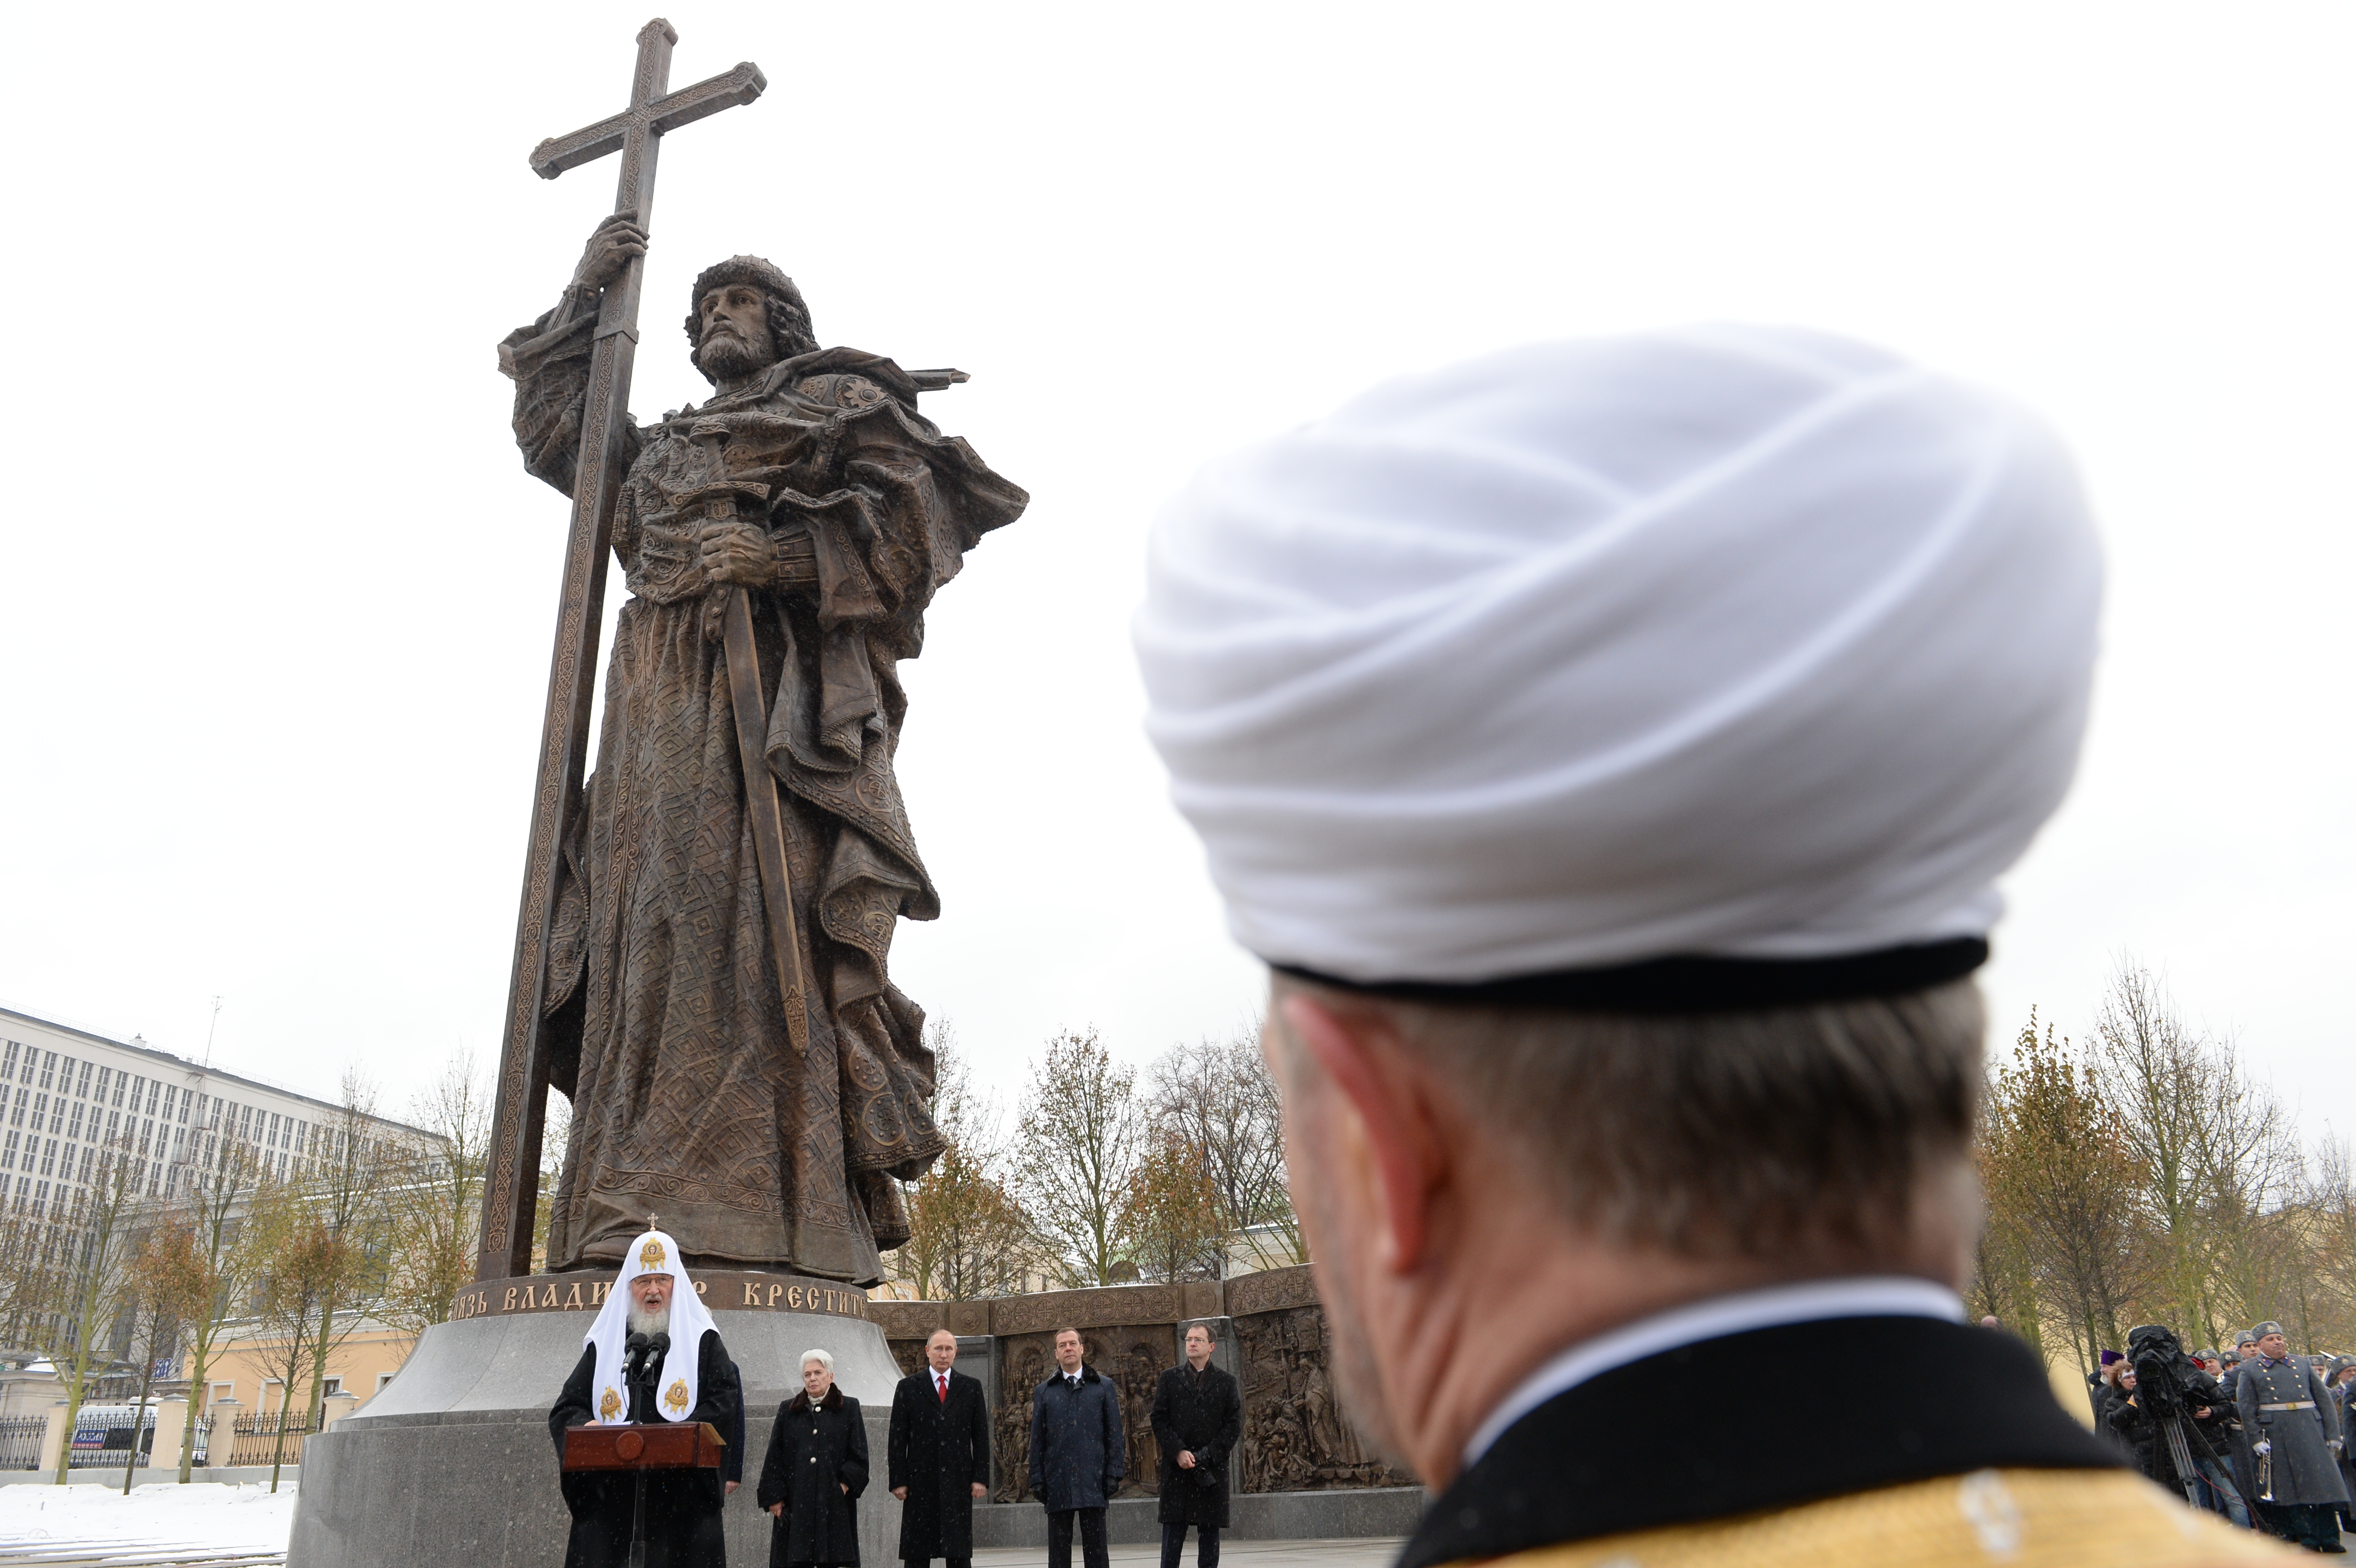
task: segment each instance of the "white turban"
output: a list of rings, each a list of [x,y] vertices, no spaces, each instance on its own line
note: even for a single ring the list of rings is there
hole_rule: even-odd
[[[665,1421],[685,1421],[696,1408],[700,1389],[699,1369],[701,1335],[717,1327],[688,1274],[674,1240],[666,1232],[651,1231],[639,1236],[626,1253],[614,1286],[584,1339],[596,1352],[592,1397],[593,1411],[601,1424],[628,1421],[629,1399],[625,1381],[630,1282],[647,1274],[669,1274],[673,1279],[667,1333],[671,1344],[664,1353],[655,1379],[657,1414]]]
[[[1847,340],[1797,330],[1722,326],[1527,347],[1376,388],[1323,420],[1205,468],[1158,518],[1134,636],[1149,700],[1148,731],[1172,773],[1173,800],[1201,835],[1237,940],[1267,961],[1352,982],[1465,984],[1678,957],[1818,961],[1928,944],[1976,948],[2001,908],[1992,880],[2017,859],[2067,790],[2085,722],[2102,578],[2097,542],[2068,456],[2046,427],[2009,402]]]

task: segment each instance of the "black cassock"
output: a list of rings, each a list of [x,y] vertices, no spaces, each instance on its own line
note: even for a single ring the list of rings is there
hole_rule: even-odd
[[[903,1379],[895,1390],[889,1430],[887,1471],[890,1489],[908,1488],[902,1513],[899,1555],[904,1562],[915,1563],[935,1558],[967,1560],[972,1556],[971,1487],[990,1482],[991,1424],[980,1382],[951,1369],[946,1403],[940,1398],[930,1369]]]
[[[854,1565],[860,1563],[855,1505],[869,1479],[869,1453],[860,1403],[833,1387],[815,1408],[805,1392],[779,1405],[755,1498],[764,1511],[782,1501],[786,1510],[773,1523],[769,1560],[772,1568],[792,1565]]]
[[[1242,1408],[1237,1380],[1214,1364],[1198,1373],[1183,1363],[1161,1373],[1151,1411],[1151,1423],[1160,1450],[1158,1521],[1223,1529],[1229,1525],[1229,1456],[1241,1435]],[[1176,1459],[1181,1450],[1192,1453],[1197,1464],[1194,1469],[1181,1469]]]
[[[723,1492],[720,1470],[699,1468],[648,1472],[646,1486],[647,1568],[724,1568],[724,1541],[721,1512]],[[620,1568],[628,1562],[636,1478],[626,1472],[562,1474],[561,1483],[573,1520],[564,1568]],[[719,1433],[741,1432],[741,1390],[736,1371],[715,1330],[706,1330],[698,1351],[698,1402],[689,1420],[710,1423]],[[591,1390],[595,1366],[594,1347],[585,1349],[551,1412],[549,1423],[561,1464],[566,1429],[592,1420]],[[652,1375],[630,1387],[630,1418],[638,1423],[659,1421]]]

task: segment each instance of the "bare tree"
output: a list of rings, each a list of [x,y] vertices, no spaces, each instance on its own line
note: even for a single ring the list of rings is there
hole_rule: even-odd
[[[140,1382],[131,1421],[132,1438],[125,1464],[123,1492],[129,1496],[140,1455],[148,1400],[157,1366],[175,1363],[190,1317],[203,1308],[207,1281],[196,1249],[194,1226],[183,1213],[166,1212],[140,1235],[129,1274],[130,1347],[140,1366]]]
[[[67,1430],[71,1431],[91,1376],[112,1364],[115,1357],[101,1341],[117,1324],[145,1202],[148,1161],[132,1150],[127,1134],[98,1148],[85,1183],[51,1199],[45,1215],[48,1226],[37,1251],[34,1341],[59,1370],[65,1397]],[[68,1481],[70,1453],[61,1447],[55,1479],[60,1486]]]
[[[190,1397],[186,1410],[178,1481],[190,1481],[199,1402],[216,1349],[228,1322],[248,1311],[254,1280],[264,1258],[259,1232],[247,1222],[247,1212],[256,1204],[266,1179],[252,1147],[231,1138],[208,1142],[205,1155],[186,1176],[187,1192],[178,1203],[189,1227],[192,1259],[202,1273],[204,1284],[198,1302],[189,1313],[186,1330],[190,1358]]]
[[[304,1275],[318,1318],[305,1340],[311,1363],[305,1419],[315,1423],[322,1411],[328,1359],[363,1321],[362,1304],[381,1297],[391,1263],[391,1199],[413,1151],[391,1139],[375,1112],[376,1090],[356,1068],[346,1070],[339,1108],[318,1130],[322,1135],[302,1189],[300,1202],[324,1228],[332,1246],[308,1244],[311,1272]]]
[[[390,1166],[389,1269],[378,1316],[414,1333],[447,1318],[452,1300],[473,1277],[482,1188],[487,1168],[491,1100],[471,1054],[461,1051],[449,1061],[434,1084],[413,1099],[410,1114],[416,1124],[435,1136],[438,1143],[420,1148],[398,1147]]]
[[[1130,1254],[1147,1276],[1172,1283],[1189,1278],[1222,1277],[1229,1232],[1224,1215],[1221,1192],[1200,1149],[1173,1126],[1150,1129],[1122,1196],[1118,1225]]]
[[[316,1400],[298,1413],[294,1402],[305,1371],[319,1368],[322,1325],[334,1330],[337,1303],[345,1297],[355,1272],[349,1240],[335,1229],[324,1209],[292,1182],[266,1187],[250,1219],[264,1260],[253,1284],[252,1324],[255,1351],[281,1386],[281,1398],[273,1426],[272,1490],[276,1491],[287,1437],[315,1425]],[[265,1414],[257,1403],[256,1418]]]
[[[1259,1045],[1260,1027],[1257,1020],[1223,1040],[1176,1045],[1154,1061],[1148,1072],[1148,1113],[1156,1127],[1186,1142],[1214,1191],[1220,1257],[1239,1246],[1258,1268],[1279,1267],[1308,1261],[1286,1184],[1280,1097]]]
[[[936,1089],[931,1113],[948,1147],[931,1170],[905,1191],[911,1238],[894,1255],[898,1268],[926,1299],[967,1300],[1019,1292],[1030,1275],[1049,1262],[1048,1250],[1008,1180],[1011,1158],[996,1099],[972,1084],[969,1065],[956,1045],[953,1031],[944,1020],[933,1019],[926,1026],[927,1043],[936,1058]]]
[[[1044,1060],[1033,1065],[1019,1120],[1023,1157],[1020,1190],[1027,1207],[1061,1254],[1076,1284],[1116,1284],[1126,1258],[1119,1226],[1121,1200],[1138,1154],[1140,1119],[1132,1070],[1115,1061],[1092,1028],[1084,1034],[1066,1032],[1049,1040]]]
[[[2122,958],[2096,1012],[2094,1051],[2123,1117],[2126,1136],[2143,1177],[2143,1201],[2150,1225],[2149,1250],[2155,1275],[2152,1285],[2159,1315],[2185,1330],[2214,1325],[2210,1294],[2211,1229],[2204,1166],[2210,1143],[2211,1086],[2201,1042],[2184,1029],[2166,994],[2147,969]]]

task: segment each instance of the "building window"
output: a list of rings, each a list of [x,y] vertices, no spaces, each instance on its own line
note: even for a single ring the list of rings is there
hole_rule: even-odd
[[[144,1158],[149,1152],[150,1140],[153,1131],[153,1123],[149,1122],[145,1124],[137,1144],[137,1154]]]
[[[16,1093],[13,1110],[10,1123],[12,1126],[21,1125],[24,1122],[28,1091],[21,1087]]]
[[[14,1079],[21,1050],[19,1042],[10,1040],[5,1042],[5,1059],[0,1061],[0,1080]]]
[[[57,1057],[55,1051],[44,1051],[38,1084],[39,1088],[46,1090],[50,1087]]]
[[[396,1374],[392,1372],[381,1372],[377,1375],[376,1389],[380,1393]]]
[[[118,1108],[123,1104],[126,1088],[130,1081],[128,1074],[118,1071],[115,1076],[112,1098],[110,1104]]]
[[[237,1108],[239,1123],[239,1136],[245,1141],[252,1141],[253,1107],[250,1105],[241,1105]]]
[[[40,1168],[40,1175],[47,1176],[52,1174],[55,1167],[55,1157],[57,1149],[57,1139],[51,1138],[46,1141],[42,1164]]]
[[[323,1396],[340,1395],[343,1392],[341,1377],[328,1377],[323,1381]]]
[[[52,1100],[50,1111],[48,1130],[52,1133],[61,1132],[66,1106],[62,1088]]]
[[[170,1118],[179,1093],[177,1086],[166,1086],[163,1115],[166,1119]]]
[[[115,1141],[118,1136],[121,1113],[110,1111],[108,1119],[106,1138],[111,1143]]]
[[[86,1061],[80,1064],[76,1084],[76,1097],[85,1099],[89,1097],[94,1063]]]
[[[209,1383],[209,1403],[233,1400],[235,1385],[232,1381],[217,1381]]]
[[[0,1169],[15,1168],[21,1134],[12,1132],[6,1135],[5,1146],[5,1153],[0,1153]]]
[[[48,1097],[47,1093],[36,1094],[34,1101],[32,1123],[35,1129],[38,1129],[47,1114]]]
[[[152,1116],[155,1114],[162,1087],[161,1081],[152,1081],[148,1083],[145,1114]]]
[[[81,1155],[79,1179],[86,1183],[91,1179],[93,1159],[96,1150],[94,1147],[84,1147]]]
[[[70,1137],[77,1139],[80,1138],[84,1106],[79,1101],[71,1106],[68,1134]]]

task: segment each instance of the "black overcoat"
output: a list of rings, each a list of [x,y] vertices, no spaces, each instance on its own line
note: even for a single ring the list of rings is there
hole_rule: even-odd
[[[1085,1366],[1077,1388],[1059,1371],[1038,1386],[1033,1397],[1029,1457],[1029,1488],[1050,1512],[1104,1508],[1125,1472],[1125,1443],[1122,1420],[1114,1383]]]
[[[1213,1364],[1197,1372],[1183,1363],[1160,1374],[1151,1412],[1151,1425],[1160,1449],[1158,1520],[1161,1523],[1226,1528],[1230,1521],[1229,1460],[1241,1434],[1242,1406],[1237,1379]],[[1176,1456],[1182,1449],[1193,1453],[1195,1468],[1180,1468]]]
[[[1863,1317],[1742,1330],[1626,1361],[1568,1390],[1520,1417],[1433,1500],[1394,1568],[1432,1568],[1628,1532],[1739,1520],[1817,1500],[1985,1469],[2120,1471],[2118,1454],[2055,1401],[2045,1365],[2013,1336],[1933,1318]],[[1760,1366],[1937,1367],[1942,1396],[1931,1402],[1891,1397],[1887,1383],[1864,1377],[1812,1381],[1806,1441],[1798,1441],[1786,1401],[1726,1400],[1724,1391],[1755,1381]],[[1736,1562],[1753,1537],[1733,1521],[1720,1561]],[[1631,1475],[1674,1477],[1676,1485],[1632,1484]]]
[[[869,1480],[869,1454],[861,1405],[834,1386],[814,1410],[806,1392],[779,1405],[755,1498],[763,1511],[782,1501],[786,1509],[773,1523],[769,1562],[772,1568],[808,1564],[856,1565],[860,1561],[856,1525],[856,1501]]]
[[[647,1568],[724,1568],[722,1471],[698,1469],[648,1473],[646,1489]],[[561,1473],[561,1488],[573,1518],[564,1568],[623,1568],[628,1558],[636,1481],[628,1473]],[[698,1402],[689,1419],[710,1424],[723,1435],[742,1431],[741,1390],[735,1369],[715,1330],[706,1330],[698,1349]],[[589,1347],[573,1370],[550,1413],[549,1424],[561,1465],[566,1428],[590,1423],[596,1353]],[[631,1417],[636,1422],[659,1421],[650,1381],[631,1387]]]
[[[979,1381],[951,1369],[946,1403],[939,1398],[930,1369],[903,1379],[895,1389],[887,1441],[888,1488],[908,1488],[902,1513],[899,1555],[905,1563],[933,1558],[965,1559],[972,1556],[971,1487],[991,1482],[991,1416]]]

